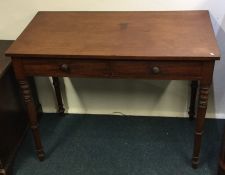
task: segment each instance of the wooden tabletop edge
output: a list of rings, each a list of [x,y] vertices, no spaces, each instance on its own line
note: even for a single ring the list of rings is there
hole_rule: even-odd
[[[60,12],[67,13],[65,12],[72,13],[70,12],[77,13],[88,13],[86,12],[90,13],[88,12],[93,13],[115,13],[113,12],[118,13],[124,13],[122,12],[126,13],[129,12],[136,13],[134,12],[140,13],[144,13],[149,12],[149,13],[153,12],[151,13],[158,12],[162,13],[177,12],[204,12],[208,13],[210,11],[208,10],[150,10],[152,11],[147,10],[143,10],[141,11],[137,10],[133,10],[121,11],[123,10],[119,11],[121,10],[114,11],[116,10],[112,11],[114,10],[110,11],[91,11],[93,10],[89,11],[64,11],[53,10],[49,11],[39,11],[35,14],[44,13],[53,13],[57,12],[62,13]]]
[[[172,56],[126,56],[104,55],[105,56],[99,55],[58,55],[52,55],[34,54],[19,54],[7,52],[5,52],[5,55],[14,58],[37,58],[42,59],[47,58],[52,59],[56,58],[73,59],[81,59],[86,60],[90,59],[95,60],[111,60],[109,59],[116,60],[150,60],[148,61],[155,60],[184,60],[184,58],[188,58],[188,60],[220,60],[220,55],[208,56],[176,56],[178,57]]]

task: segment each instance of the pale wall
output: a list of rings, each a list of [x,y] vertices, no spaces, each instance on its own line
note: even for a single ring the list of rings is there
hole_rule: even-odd
[[[118,112],[128,115],[167,116],[187,116],[187,111],[189,100],[189,82],[185,81],[158,81],[136,80],[115,80],[93,79],[72,79],[66,78],[62,81],[63,95],[66,106],[68,112],[75,113],[118,114]],[[225,118],[225,63],[224,59],[225,55],[225,0],[136,0],[65,0],[61,1],[45,0],[0,0],[0,39],[15,39],[22,31],[38,10],[42,10],[96,11],[139,11],[162,10],[191,10],[206,9],[210,11],[215,33],[222,52],[222,60],[216,64],[214,78],[207,117],[221,117]],[[56,112],[56,107],[55,98],[51,84],[48,78],[39,78],[36,79],[41,103],[45,112]]]

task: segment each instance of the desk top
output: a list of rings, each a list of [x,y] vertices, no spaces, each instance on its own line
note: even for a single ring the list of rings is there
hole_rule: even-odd
[[[85,59],[96,58],[101,59],[158,60],[212,60],[219,59],[220,55],[213,31],[208,11],[172,11],[170,12],[38,12],[37,14],[10,48],[7,50],[6,55],[17,57],[45,57],[53,58],[57,57],[64,58],[74,58]]]

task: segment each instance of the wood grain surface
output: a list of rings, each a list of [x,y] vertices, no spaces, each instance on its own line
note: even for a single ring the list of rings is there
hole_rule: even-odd
[[[11,56],[36,57],[40,56],[43,57],[84,58],[96,58],[100,59],[109,58],[113,59],[158,60],[182,60],[184,56],[186,60],[219,59],[219,52],[214,35],[208,11],[171,11],[167,12],[38,12],[32,21],[8,50],[6,54]]]

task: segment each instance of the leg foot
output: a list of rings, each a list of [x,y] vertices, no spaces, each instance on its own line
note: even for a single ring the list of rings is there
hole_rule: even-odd
[[[59,107],[58,109],[58,113],[63,114],[64,114],[65,110],[63,107]]]
[[[36,150],[37,156],[40,161],[43,161],[45,158],[45,154],[43,149],[39,149],[41,150]]]
[[[0,175],[6,175],[6,170],[5,170],[1,161],[0,159]]]
[[[192,160],[192,167],[193,169],[197,169],[198,167],[199,161],[199,157],[193,157]]]

